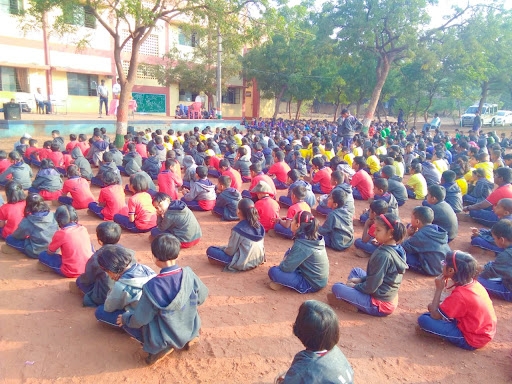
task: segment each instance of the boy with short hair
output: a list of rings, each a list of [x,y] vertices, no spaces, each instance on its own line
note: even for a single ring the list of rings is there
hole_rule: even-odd
[[[402,246],[406,252],[406,261],[410,269],[416,272],[432,276],[437,276],[441,274],[443,268],[441,263],[447,254],[452,251],[448,245],[448,234],[443,228],[433,223],[434,217],[434,212],[430,207],[422,206],[414,207],[411,217],[411,223],[407,230],[408,238],[402,242]]]
[[[374,147],[370,147],[366,149],[366,156],[367,156],[366,160],[367,166],[369,170],[370,175],[372,175],[375,177],[380,177],[379,172],[381,168],[380,162],[378,158],[375,153],[376,153],[375,149]]]
[[[147,282],[142,289],[142,295],[134,312],[128,311],[118,317],[117,324],[123,327],[131,335],[136,337],[143,345],[143,349],[149,354],[145,360],[148,365],[152,365],[173,351],[174,348],[188,350],[197,340],[201,323],[198,312],[197,307],[204,302],[208,294],[208,289],[190,267],[179,267],[176,262],[180,249],[180,242],[176,237],[170,234],[162,234],[155,238],[150,245],[155,264],[161,268],[160,274]]]
[[[388,184],[386,179],[382,178],[378,178],[374,180],[374,197],[369,199],[369,203],[370,203],[376,200],[384,200],[388,205],[388,212],[393,214],[399,217],[398,208],[398,204],[395,198],[392,194],[388,192]],[[363,224],[369,217],[369,212],[367,209],[360,217],[360,220]]]
[[[119,178],[119,182],[121,182],[121,178],[120,173],[117,166],[113,160],[113,156],[111,152],[103,152],[103,160],[99,167],[98,171],[96,176],[91,178],[91,184],[101,187],[106,186],[102,179],[104,173],[108,171],[114,172]]]
[[[423,200],[428,193],[426,180],[422,174],[422,164],[419,162],[413,162],[410,168],[410,172],[411,176],[405,185],[407,189],[408,197],[412,199]]]
[[[338,251],[342,251],[350,247],[354,242],[354,233],[352,215],[344,208],[345,204],[345,198],[347,195],[342,189],[333,189],[328,198],[328,206],[331,210],[323,224],[318,228],[318,232],[324,237],[325,244],[326,246]]]
[[[51,134],[53,142],[58,144],[59,145],[59,149],[57,149],[61,152],[64,152],[66,149],[65,145],[64,140],[60,135],[60,131],[58,130],[52,130]]]
[[[81,176],[86,179],[86,180],[91,181],[93,174],[90,162],[84,157],[81,150],[78,145],[72,150],[71,155],[72,160],[73,158],[73,164],[77,166],[79,168]]]
[[[174,173],[173,169],[177,161],[171,158],[167,158],[164,164],[166,168],[161,172],[159,174],[157,179],[158,183],[158,188],[159,192],[162,192],[167,194],[174,200],[178,199],[178,193],[177,188],[182,186],[183,182],[180,176]]]
[[[382,178],[386,179],[388,183],[388,190],[395,198],[399,207],[403,205],[408,198],[407,190],[405,186],[401,180],[396,175],[396,171],[394,166],[390,165],[385,165],[381,170],[380,174]]]
[[[304,180],[299,170],[295,169],[291,169],[287,174],[288,178],[288,182],[289,186],[287,195],[279,197],[279,203],[283,205],[288,207],[293,204],[291,198],[293,189],[298,186],[302,186],[306,188],[306,196],[304,200],[312,209],[316,202],[315,194],[312,191],[311,185]]]
[[[388,212],[388,204],[383,200],[375,200],[370,205],[369,218],[364,224],[363,231],[361,239],[356,239],[354,243],[356,250],[356,256],[364,258],[368,257],[377,249],[379,245],[375,238],[375,217]]]
[[[345,204],[343,208],[347,210],[354,217],[355,211],[354,198],[352,194],[352,188],[347,180],[346,174],[340,171],[334,171],[331,175],[331,184],[333,187],[331,191],[338,189],[345,191]],[[317,213],[324,215],[328,215],[332,209],[327,206],[329,194],[319,196],[318,201],[318,205],[316,208]]]
[[[486,179],[492,183],[494,183],[494,165],[493,163],[489,161],[489,156],[487,153],[483,152],[476,155],[477,162],[474,166],[475,169],[482,169],[484,170]]]
[[[209,211],[214,208],[216,200],[215,185],[207,178],[208,174],[208,170],[206,166],[198,166],[196,169],[196,180],[190,183],[190,190],[183,188],[184,195],[182,199],[191,210],[204,211]]]
[[[219,177],[217,187],[217,197],[216,201],[215,206],[212,211],[214,213],[221,216],[222,220],[229,221],[239,221],[238,212],[238,204],[242,197],[239,191],[231,187],[231,180],[229,176],[224,175]]]
[[[331,184],[331,177],[332,169],[325,166],[325,162],[323,158],[319,157],[314,157],[312,160],[312,178],[311,176],[312,191],[316,194],[329,194],[333,187]]]
[[[243,183],[242,178],[240,174],[236,169],[232,168],[228,159],[222,159],[219,164],[221,175],[225,175],[230,177],[231,179],[231,187],[234,188],[239,191],[242,191],[242,185]]]
[[[478,229],[474,227],[471,227],[472,232],[471,239],[471,245],[487,250],[497,253],[503,251],[503,248],[498,247],[495,242],[490,229],[484,228]],[[512,198],[503,198],[492,208],[499,220],[512,220]]]
[[[127,144],[127,152],[123,157],[121,166],[118,166],[119,171],[126,176],[130,176],[142,168],[142,158],[138,152],[136,151],[136,147],[135,143],[131,142]]]
[[[93,135],[92,144],[89,149],[87,153],[86,157],[94,166],[98,167],[103,157],[103,154],[109,150],[109,144],[105,141],[104,141],[100,131],[99,130],[95,130]]]
[[[273,153],[274,162],[269,168],[267,174],[272,178],[277,190],[287,189],[288,185],[286,184],[287,178],[287,174],[291,169],[289,165],[284,162],[285,155],[283,151],[277,151]]]
[[[367,200],[373,196],[373,191],[374,187],[372,177],[363,169],[366,168],[366,162],[363,156],[356,156],[353,161],[352,168],[354,169],[355,173],[350,181],[351,187],[352,185],[354,199],[359,200]]]
[[[277,234],[281,235],[286,238],[292,239],[294,235],[290,228],[292,221],[297,213],[303,211],[311,212],[311,208],[304,200],[306,196],[306,188],[303,186],[296,186],[292,191],[291,199],[293,204],[288,208],[286,217],[282,218],[275,218],[274,221],[275,223],[274,230]]]
[[[258,199],[255,203],[255,207],[258,212],[260,218],[260,222],[266,232],[274,228],[275,224],[275,219],[279,219],[280,208],[279,203],[274,200],[274,196],[272,188],[275,185],[270,185],[261,179],[251,191],[250,191],[252,195],[255,195]]]
[[[153,180],[157,180],[160,171],[161,165],[160,159],[157,153],[155,146],[148,148],[147,152],[148,156],[143,162],[141,169],[147,173],[151,178]]]
[[[432,185],[428,187],[428,192],[426,200],[421,205],[432,208],[434,215],[433,223],[439,226],[448,232],[448,242],[451,242],[457,236],[458,230],[458,222],[457,217],[451,206],[447,204],[445,200],[446,194],[445,188],[439,185]]]
[[[446,192],[446,196],[445,200],[452,208],[455,213],[463,212],[463,203],[461,191],[459,186],[455,181],[456,176],[455,172],[451,170],[447,170],[442,173],[441,181],[441,185],[445,188]]]
[[[256,195],[251,192],[256,186],[260,181],[264,181],[271,189],[272,198],[276,195],[276,189],[274,184],[271,178],[267,175],[262,172],[262,166],[260,162],[255,162],[250,166],[251,176],[251,184],[247,190],[242,191],[242,198],[250,198],[254,200]]]
[[[433,185],[439,185],[441,177],[441,173],[436,167],[433,163],[433,157],[431,153],[426,153],[425,159],[422,163],[422,174],[426,181],[428,186]]]
[[[485,175],[485,170],[481,168],[472,171],[474,186],[469,190],[467,194],[463,196],[463,202],[466,205],[471,204],[475,204],[486,199],[490,195],[494,189],[494,184],[487,179]]]

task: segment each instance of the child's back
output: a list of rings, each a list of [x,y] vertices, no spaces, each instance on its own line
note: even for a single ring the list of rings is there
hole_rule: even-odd
[[[327,235],[329,238],[329,246],[336,250],[342,251],[350,247],[354,242],[354,234],[352,217],[346,209],[342,207],[331,210],[327,216],[326,220],[323,225],[319,227],[318,232],[322,235]]]
[[[8,176],[12,174],[12,181],[16,181],[22,185],[23,189],[28,189],[32,184],[32,177],[33,175],[30,166],[21,161],[10,165],[7,170],[0,174],[0,182],[5,182],[8,180]]]
[[[93,174],[91,166],[88,160],[84,157],[82,152],[78,145],[72,150],[71,155],[74,164],[80,169],[80,173],[82,177],[89,181],[90,181],[93,176]]]

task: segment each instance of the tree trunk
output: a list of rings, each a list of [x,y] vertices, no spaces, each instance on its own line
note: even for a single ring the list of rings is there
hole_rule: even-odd
[[[297,121],[300,117],[300,109],[303,101],[301,100],[297,100],[297,109],[295,118]]]
[[[276,97],[275,111],[274,112],[273,119],[277,119],[277,114],[278,116],[281,100],[283,95],[286,90],[287,86],[283,86],[280,91],[278,95]]]
[[[481,87],[481,98],[479,102],[479,110],[481,114],[482,112],[482,107],[486,100],[489,88],[489,82],[487,81],[483,81]]]
[[[392,55],[388,54],[382,54],[378,61],[377,67],[376,69],[377,81],[375,85],[367,108],[365,114],[362,124],[363,124],[363,132],[367,133],[370,124],[372,120],[379,101],[382,90],[390,70],[390,66],[393,60]]]

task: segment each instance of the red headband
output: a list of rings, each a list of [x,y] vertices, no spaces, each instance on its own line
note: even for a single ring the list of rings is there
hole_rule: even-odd
[[[458,251],[454,251],[452,255],[452,261],[455,272],[459,271],[458,270],[456,263],[456,252]]]
[[[384,214],[382,214],[378,216],[385,222],[385,223],[389,228],[393,230],[394,228],[390,221],[386,218]]]
[[[303,222],[304,223],[308,223],[315,218],[313,217],[315,216],[310,215],[310,216],[306,218]],[[298,223],[300,226],[301,222],[301,216],[303,212],[306,212],[304,211],[300,211],[298,214]]]

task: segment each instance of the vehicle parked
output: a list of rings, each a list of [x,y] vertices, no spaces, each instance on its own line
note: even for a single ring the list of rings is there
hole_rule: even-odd
[[[506,125],[511,125],[512,123],[512,111],[504,110],[499,110],[496,115],[495,118],[495,125],[505,126]]]
[[[497,113],[498,109],[497,104],[492,104],[484,103],[481,109],[481,113],[480,114],[482,122],[482,125],[489,125],[493,126],[496,124],[495,117]],[[468,126],[472,126],[475,114],[478,110],[479,106],[480,105],[476,104],[469,107],[466,111],[461,117],[460,124],[461,127]]]

